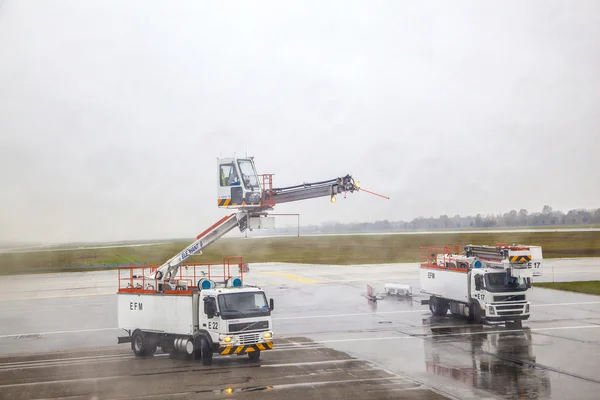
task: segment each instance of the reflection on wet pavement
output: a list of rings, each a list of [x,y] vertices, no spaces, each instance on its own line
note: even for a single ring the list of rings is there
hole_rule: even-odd
[[[499,332],[500,327],[496,327],[491,333],[487,333],[488,328],[481,326],[453,326],[435,325],[428,328],[432,335],[424,340],[426,371],[437,376],[448,378],[466,385],[492,393],[503,398],[534,399],[550,397],[551,389],[550,380],[545,369],[536,367],[536,359],[533,353],[532,335],[528,328],[518,331]]]

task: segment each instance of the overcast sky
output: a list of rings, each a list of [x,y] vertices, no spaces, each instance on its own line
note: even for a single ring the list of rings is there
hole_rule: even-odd
[[[275,212],[301,213],[301,222],[395,220],[426,216],[507,212],[512,209],[540,210],[545,203],[562,210],[600,206],[600,1],[459,2],[357,1],[214,1],[0,0],[0,240],[68,241],[193,237],[227,212],[217,208],[216,157],[253,154],[259,173],[275,173],[275,185],[284,186],[353,174],[363,187],[392,197],[388,200],[359,192],[333,205],[325,198],[280,205]],[[277,225],[294,224],[293,218],[278,218]]]

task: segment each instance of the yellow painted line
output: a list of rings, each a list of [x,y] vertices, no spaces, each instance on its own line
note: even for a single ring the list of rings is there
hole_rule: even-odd
[[[271,271],[261,271],[262,274],[266,274],[283,276],[288,278],[291,279],[300,281],[306,283],[319,283],[320,281],[307,277],[299,275],[288,273],[279,272]]]
[[[19,298],[14,298],[0,299],[0,301],[18,301],[33,300],[52,299],[67,298],[80,297],[84,297],[99,296],[116,294],[116,291],[112,292],[98,293],[76,294],[56,296],[41,296],[37,297]]]

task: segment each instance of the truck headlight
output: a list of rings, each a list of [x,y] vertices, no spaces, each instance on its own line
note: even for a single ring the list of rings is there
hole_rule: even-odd
[[[493,306],[489,306],[489,314],[491,315],[495,315],[495,311]]]
[[[530,308],[530,304],[528,302],[525,307],[525,313],[529,313]]]
[[[232,341],[232,337],[230,336],[225,336],[223,339],[224,342],[228,343]]]
[[[272,333],[270,332],[265,332],[264,334],[264,338],[268,339],[271,338],[272,338]]]

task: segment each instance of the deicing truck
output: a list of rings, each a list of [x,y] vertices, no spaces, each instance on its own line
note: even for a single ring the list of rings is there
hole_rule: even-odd
[[[507,325],[521,327],[523,321],[530,317],[530,304],[528,300],[532,277],[541,274],[542,266],[542,248],[537,246],[499,244],[494,246],[480,245],[467,245],[461,253],[459,246],[430,247],[421,247],[420,280],[421,292],[430,295],[429,300],[423,300],[421,304],[428,304],[431,312],[437,316],[445,315],[449,311],[453,314],[465,316],[476,322],[503,322]]]
[[[141,357],[153,355],[159,346],[164,353],[182,352],[202,360],[203,364],[211,365],[213,354],[226,355],[246,355],[252,360],[258,360],[262,351],[273,349],[273,335],[271,315],[274,305],[273,299],[268,300],[265,292],[258,287],[244,285],[241,258],[237,260],[229,257],[224,260],[222,274],[214,265],[182,265],[177,274],[161,282],[156,277],[150,279],[145,277],[157,271],[153,268],[143,267],[123,267],[119,269],[118,314],[118,327],[127,331],[130,335],[119,338],[119,343],[130,342],[134,354]],[[240,273],[231,275],[232,267]]]

